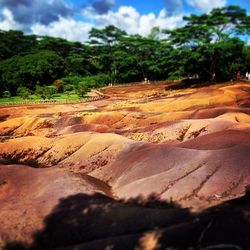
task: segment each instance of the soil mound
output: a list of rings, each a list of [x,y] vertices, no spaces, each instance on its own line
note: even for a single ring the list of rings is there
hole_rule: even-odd
[[[206,245],[203,231],[210,226],[212,216],[203,215],[201,224],[192,224],[197,218],[190,211],[202,211],[234,199],[244,196],[250,183],[250,168],[249,164],[250,144],[250,110],[248,106],[250,97],[250,88],[248,84],[237,83],[176,90],[165,90],[166,83],[109,87],[101,90],[109,99],[89,103],[46,105],[31,105],[0,108],[0,217],[0,247],[14,241],[20,241],[33,244],[31,249],[43,249],[65,247],[75,245],[81,249],[97,249],[109,243],[121,248],[126,245],[140,248],[144,244],[153,244],[156,248],[161,238],[164,246],[172,246],[168,234],[173,236],[173,242],[179,234],[188,241],[182,247],[196,246],[194,247],[208,246],[212,241],[208,240]],[[89,230],[82,235],[75,232],[83,231],[83,226]],[[73,232],[69,238],[65,232],[65,228]],[[249,205],[244,205],[241,211],[249,211]],[[144,201],[152,201],[152,194],[154,207]],[[236,205],[232,202],[228,205],[236,209]],[[240,217],[245,225],[246,229],[249,225]],[[196,243],[190,235],[196,235]],[[239,218],[236,211],[233,219]],[[60,232],[58,238],[53,232]],[[32,238],[34,231],[39,232]],[[162,229],[155,231],[155,226]],[[131,199],[137,202],[131,204]],[[226,242],[215,241],[221,244]]]

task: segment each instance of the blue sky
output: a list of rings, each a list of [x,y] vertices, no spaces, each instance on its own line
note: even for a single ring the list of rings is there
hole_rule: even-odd
[[[172,29],[183,25],[182,17],[192,13],[197,14],[208,12],[215,7],[222,7],[227,5],[236,4],[246,9],[250,14],[250,0],[87,0],[0,0],[0,29],[4,30],[17,29],[22,30],[26,33],[32,33],[40,35],[47,35],[64,38],[74,41],[86,41],[88,38],[88,33],[93,27],[102,28],[111,24],[115,25],[131,34],[137,33],[143,35],[147,35],[153,27],[157,26],[163,29],[167,28]]]

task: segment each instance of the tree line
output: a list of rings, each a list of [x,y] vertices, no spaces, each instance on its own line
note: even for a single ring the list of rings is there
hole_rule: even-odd
[[[61,38],[54,38],[46,36],[26,35],[19,31],[0,31],[0,95],[3,96],[20,94],[24,96],[34,92],[45,98],[55,93],[75,91],[82,97],[89,88],[104,86],[110,83],[138,82],[147,79],[154,81],[158,80],[192,78],[198,78],[200,82],[205,81],[217,82],[231,80],[234,76],[236,71],[250,71],[250,47],[247,42],[250,32],[250,17],[245,9],[238,6],[228,6],[226,7],[213,9],[210,13],[206,14],[184,17],[185,25],[173,30],[161,30],[155,26],[147,37],[136,35],[129,35],[124,31],[112,25],[99,29],[93,28],[89,34],[89,41],[85,43],[71,42]]]

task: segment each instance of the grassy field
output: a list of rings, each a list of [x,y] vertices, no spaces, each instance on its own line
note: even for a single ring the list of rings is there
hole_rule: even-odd
[[[55,102],[62,102],[79,101],[85,99],[87,96],[83,98],[81,98],[76,94],[69,94],[71,95],[65,94],[57,94],[52,97],[53,98],[47,99],[43,99],[38,96],[34,95],[31,95],[28,99],[24,99],[18,96],[16,96],[8,98],[0,98],[0,105],[8,105],[15,104],[30,103]]]

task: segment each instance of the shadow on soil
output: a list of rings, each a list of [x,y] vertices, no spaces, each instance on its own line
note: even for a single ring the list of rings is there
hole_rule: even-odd
[[[9,116],[10,115],[0,115],[0,122],[6,121]]]
[[[200,79],[185,79],[181,81],[177,81],[176,83],[170,84],[165,87],[165,90],[180,90],[188,88],[201,88],[210,86],[215,84],[224,83],[222,82],[216,82],[208,81]],[[243,83],[247,83],[249,81],[243,80],[236,80],[236,79],[230,83],[234,83],[235,81]]]
[[[153,196],[148,200],[144,201],[140,198],[127,201],[115,201],[100,194],[91,195],[79,194],[70,196],[61,200],[50,215],[44,221],[45,225],[43,230],[38,232],[34,236],[34,240],[32,245],[26,245],[21,242],[11,242],[6,246],[5,250],[20,249],[165,249],[171,247],[173,249],[250,249],[250,239],[249,235],[250,229],[250,192],[245,197],[207,210],[200,214],[192,214],[189,210],[177,206],[173,204],[159,201]]]

